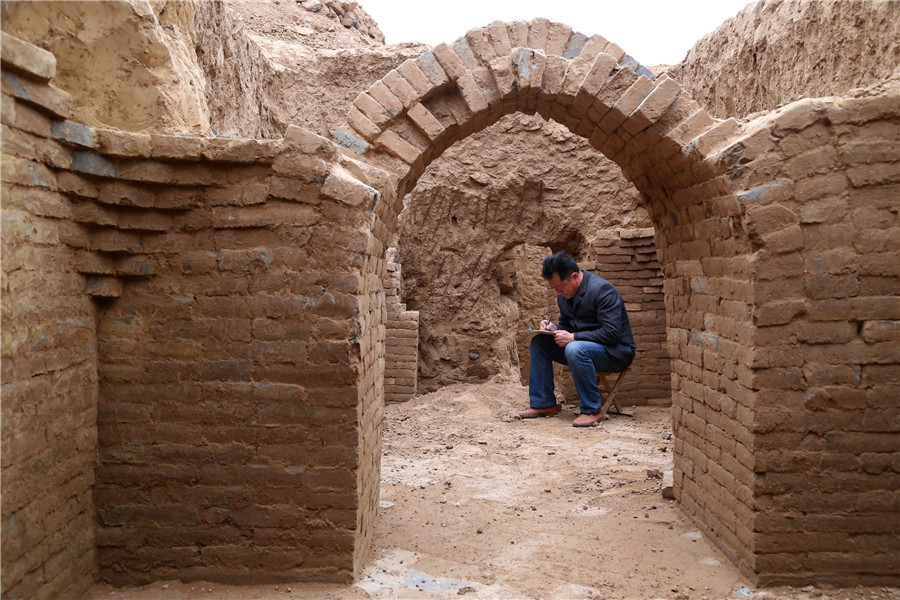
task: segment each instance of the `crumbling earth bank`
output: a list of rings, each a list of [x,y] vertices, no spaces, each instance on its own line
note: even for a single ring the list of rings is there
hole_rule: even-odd
[[[683,61],[669,72],[711,113],[718,118],[741,118],[756,112],[770,110],[802,98],[852,94],[854,89],[877,86],[890,77],[894,91],[900,86],[900,2],[893,0],[763,0],[747,6],[738,14],[698,41]]]

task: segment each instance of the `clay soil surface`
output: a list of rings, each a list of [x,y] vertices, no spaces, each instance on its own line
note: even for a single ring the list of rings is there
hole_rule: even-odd
[[[578,407],[568,405],[558,417],[523,421],[513,415],[527,405],[527,390],[518,384],[455,385],[385,409],[380,515],[367,567],[353,586],[317,584],[230,586],[200,582],[157,582],[142,588],[120,589],[97,585],[89,600],[194,600],[205,598],[232,600],[418,598],[693,599],[765,599],[900,600],[900,589],[890,588],[817,589],[812,587],[759,590],[751,588],[731,564],[661,492],[663,480],[655,474],[672,468],[671,416],[668,409],[643,407],[628,410],[633,416],[616,416],[592,429],[571,428]]]

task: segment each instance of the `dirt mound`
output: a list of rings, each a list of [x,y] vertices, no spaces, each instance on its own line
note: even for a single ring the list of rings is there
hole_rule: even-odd
[[[773,109],[801,98],[856,94],[855,88],[866,88],[892,78],[894,91],[900,83],[900,2],[868,0],[791,0],[787,1],[763,0],[745,7],[736,17],[727,20],[715,31],[703,37],[689,52],[684,61],[669,71],[710,113],[719,118],[742,117],[755,112]]]

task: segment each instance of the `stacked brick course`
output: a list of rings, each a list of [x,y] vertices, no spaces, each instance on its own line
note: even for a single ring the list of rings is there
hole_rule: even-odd
[[[395,219],[391,203],[367,183],[390,190],[386,174],[340,156],[331,142],[292,127],[283,139],[264,141],[126,134],[86,127],[64,120],[66,95],[48,84],[38,68],[23,64],[30,56],[52,61],[49,54],[4,35],[3,139],[4,399],[3,587],[8,597],[78,597],[96,576],[117,583],[139,583],[163,577],[287,581],[307,578],[350,579],[366,551],[378,496],[384,340],[384,240]]]
[[[591,246],[591,255],[595,263],[594,271],[614,284],[624,299],[638,350],[630,372],[616,396],[624,405],[671,405],[671,367],[666,345],[666,329],[662,270],[657,258],[653,229],[616,229],[599,231]]]
[[[402,300],[402,284],[401,265],[393,260],[396,249],[391,249],[388,254],[387,271],[384,284],[386,308],[386,323],[384,389],[386,402],[407,401],[417,394],[419,318],[419,311],[408,311]]]
[[[93,582],[96,574],[94,516],[91,498],[97,457],[97,348],[94,328],[96,309],[84,291],[85,279],[76,272],[76,253],[65,244],[74,209],[59,189],[56,168],[70,168],[76,149],[56,139],[55,125],[68,115],[69,95],[48,83],[56,71],[53,55],[4,34],[2,38],[2,215],[2,522],[2,594],[4,598],[79,598]]]

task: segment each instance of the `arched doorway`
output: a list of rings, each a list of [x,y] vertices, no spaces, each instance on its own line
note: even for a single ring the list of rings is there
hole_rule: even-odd
[[[714,120],[669,77],[655,78],[614,44],[597,35],[589,38],[565,25],[539,19],[529,22],[497,23],[471,31],[451,45],[442,44],[388,73],[357,98],[345,124],[334,131],[334,138],[365,162],[391,175],[373,209],[377,216],[372,232],[383,246],[395,232],[401,202],[428,165],[450,145],[514,112],[535,113],[563,124],[616,163],[643,196],[656,231],[656,242],[664,272],[669,353],[672,360],[678,494],[683,505],[746,571],[752,562],[750,509],[746,492],[753,484],[754,472],[745,457],[753,454],[749,404],[754,396],[744,369],[751,352],[751,245],[723,165],[709,158],[741,129],[735,121]],[[375,485],[361,489],[361,506],[374,506]],[[710,444],[708,438],[726,430],[735,438],[726,444]],[[370,515],[360,519],[361,535],[366,535]],[[362,429],[361,435],[378,440],[379,431]],[[377,332],[377,322],[363,323],[363,331]],[[365,456],[362,464],[377,465],[378,456]],[[728,479],[721,476],[719,465],[727,465]],[[374,449],[378,445],[363,441],[360,447]],[[367,347],[381,342],[374,338],[363,344]],[[714,497],[715,503],[696,499]]]

